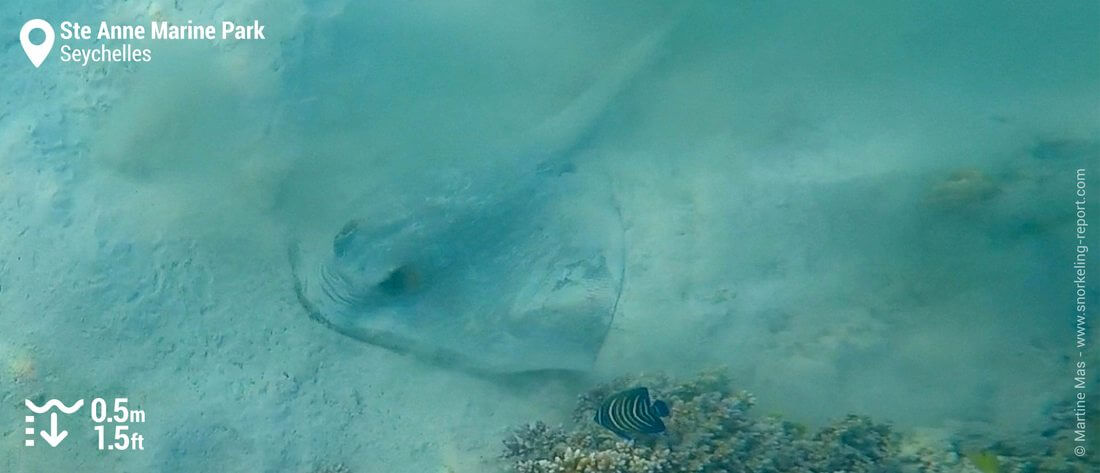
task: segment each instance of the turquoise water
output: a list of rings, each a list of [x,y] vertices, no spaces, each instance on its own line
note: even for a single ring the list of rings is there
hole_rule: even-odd
[[[682,449],[689,403],[676,386],[709,369],[724,368],[732,388],[754,393],[753,420],[776,414],[812,430],[853,413],[891,424],[902,450],[924,448],[939,471],[1088,471],[1095,467],[1097,356],[1088,339],[1097,298],[1089,257],[1092,178],[1100,161],[1100,5],[1093,2],[422,2],[268,0],[239,2],[15,2],[0,14],[0,27],[9,40],[0,61],[6,85],[0,97],[0,471],[339,471],[518,471],[500,447],[516,427],[540,420],[569,430],[599,427],[571,416],[579,394],[623,376],[673,400],[668,433],[653,442]],[[188,22],[214,27],[216,39],[65,39],[61,23],[140,25]],[[57,34],[41,66],[33,67],[17,37],[26,20],[44,18]],[[68,438],[48,447],[49,413],[26,423],[26,399],[39,406],[51,399],[84,407],[58,419]],[[149,60],[70,62],[71,51],[101,48],[147,51]],[[93,400],[102,398],[112,414],[116,397],[143,413],[144,421],[96,422]],[[264,25],[264,39],[221,38],[222,21]],[[142,436],[142,448],[109,449],[117,423]]]

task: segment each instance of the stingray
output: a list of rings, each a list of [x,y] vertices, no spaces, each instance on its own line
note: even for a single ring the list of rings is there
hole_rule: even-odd
[[[583,372],[591,368],[611,326],[622,291],[625,268],[621,215],[605,180],[572,162],[614,99],[651,60],[670,28],[666,26],[644,37],[564,109],[505,149],[511,157],[503,167],[456,177],[448,188],[429,196],[417,196],[415,207],[383,217],[352,217],[325,242],[292,245],[289,253],[297,297],[311,318],[349,337],[439,365],[479,374],[502,374],[547,371]]]

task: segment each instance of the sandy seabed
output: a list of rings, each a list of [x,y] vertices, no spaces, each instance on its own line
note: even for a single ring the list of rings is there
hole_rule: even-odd
[[[94,7],[25,1],[0,16],[1,31],[15,31],[31,16],[141,22],[256,18],[268,25],[266,41],[150,43],[150,63],[30,66],[15,46],[0,57],[9,84],[0,99],[0,427],[0,471],[309,471],[321,465],[344,464],[352,471],[492,471],[508,428],[534,420],[564,421],[573,407],[578,386],[557,379],[512,386],[453,372],[347,338],[310,320],[295,298],[286,253],[293,238],[329,239],[352,215],[390,212],[385,196],[429,194],[434,184],[422,170],[442,167],[493,174],[520,157],[488,153],[492,144],[521,138],[599,80],[600,71],[672,15],[684,15],[654,59],[617,92],[572,152],[579,173],[601,174],[613,191],[624,222],[627,260],[622,300],[591,380],[644,371],[686,373],[721,364],[758,397],[761,407],[813,423],[855,412],[913,427],[964,433],[1033,433],[1049,425],[1053,407],[1066,398],[1072,373],[1062,356],[1070,347],[1069,293],[1074,169],[1100,163],[1100,94],[1096,6],[1072,2],[970,11],[946,1],[872,7],[858,2],[790,7],[704,1],[690,8],[573,2],[556,9],[504,2],[457,5],[278,0],[225,5],[124,2]],[[87,399],[125,397],[146,412],[144,452],[100,452],[88,419],[66,421],[70,437],[57,448],[22,447],[23,399]]]

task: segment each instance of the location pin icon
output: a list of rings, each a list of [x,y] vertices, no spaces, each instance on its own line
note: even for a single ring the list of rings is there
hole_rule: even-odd
[[[49,23],[41,19],[32,19],[24,24],[20,32],[20,40],[22,47],[36,69],[40,66],[51,51],[55,37],[54,31]],[[41,29],[45,34],[45,40],[40,44],[33,44],[30,40],[30,32],[36,29]]]

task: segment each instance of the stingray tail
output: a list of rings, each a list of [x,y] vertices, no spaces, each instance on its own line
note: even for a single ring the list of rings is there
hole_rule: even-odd
[[[654,63],[667,39],[680,21],[683,13],[673,15],[673,19],[666,22],[640,39],[623,54],[619,60],[598,77],[595,82],[560,111],[530,131],[528,143],[536,143],[539,149],[551,154],[550,162],[560,157],[580,141],[593,129],[613,101],[627,89],[640,74]],[[539,163],[539,168],[549,168],[556,167],[553,163]]]

